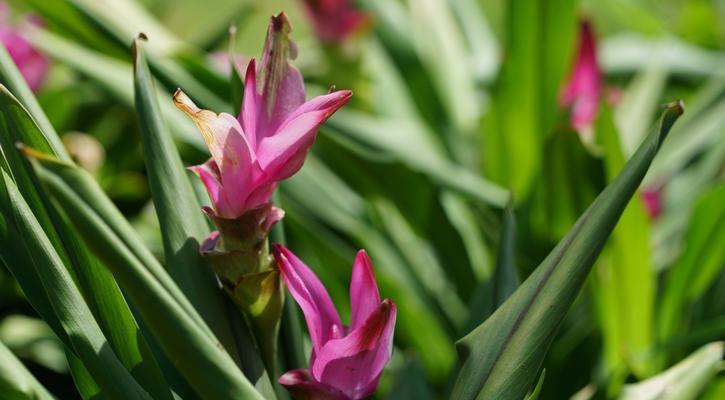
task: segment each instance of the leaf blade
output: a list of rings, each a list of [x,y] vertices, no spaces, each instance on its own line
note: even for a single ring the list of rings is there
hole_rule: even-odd
[[[459,341],[457,345],[462,362],[462,367],[451,398],[462,399],[485,398],[519,399],[525,396],[567,310],[573,302],[591,267],[625,207],[632,196],[670,128],[683,111],[681,102],[668,105],[657,128],[647,137],[619,175],[598,197],[567,235],[513,295],[485,322]]]

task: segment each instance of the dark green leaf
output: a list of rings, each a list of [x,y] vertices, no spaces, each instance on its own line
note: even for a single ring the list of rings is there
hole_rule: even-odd
[[[645,140],[614,181],[601,193],[568,234],[519,288],[491,317],[457,343],[462,366],[451,397],[455,399],[492,398],[499,399],[522,399],[531,385],[561,322],[583,284],[591,268],[624,209],[635,192],[665,137],[676,120],[683,112],[682,104],[678,102],[668,105],[657,127]]]
[[[145,59],[144,46],[138,37],[134,42],[134,75],[136,107],[142,130],[142,142],[152,196],[162,233],[166,267],[172,277],[231,355],[235,358],[240,354],[255,355],[258,351],[252,342],[236,343],[231,323],[237,321],[237,329],[247,329],[246,324],[238,318],[234,319],[228,313],[235,308],[229,306],[227,297],[220,289],[211,267],[202,257],[199,251],[200,241],[210,233],[185,171],[180,157],[168,131],[159,106],[152,76]],[[268,376],[263,375],[259,384],[261,389],[268,390],[268,397],[272,394]]]

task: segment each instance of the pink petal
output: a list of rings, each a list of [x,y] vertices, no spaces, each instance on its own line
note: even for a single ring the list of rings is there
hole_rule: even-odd
[[[262,56],[257,74],[259,79],[258,84],[263,106],[258,107],[258,118],[256,134],[258,144],[262,138],[273,135],[277,128],[287,117],[292,112],[304,103],[305,98],[304,85],[302,77],[298,70],[288,62],[296,57],[296,47],[294,43],[289,37],[292,28],[286,14],[282,12],[278,16],[271,16]]]
[[[255,187],[257,182],[262,178],[260,169],[253,151],[248,142],[237,119],[226,113],[217,114],[207,110],[200,110],[182,91],[178,90],[174,96],[174,101],[179,108],[192,118],[202,135],[205,141],[218,170],[218,183],[221,183],[221,190],[218,186],[214,188],[219,194],[214,202],[214,196],[210,195],[216,206],[222,205],[217,210],[222,217],[229,218],[238,217],[245,207],[248,195]],[[222,197],[221,192],[226,196],[226,204]]]
[[[313,272],[290,251],[281,245],[273,244],[272,250],[283,278],[291,294],[302,310],[305,317],[313,348],[313,353],[317,353],[329,340],[342,337],[342,325],[338,314],[325,288]]]
[[[662,211],[662,192],[661,188],[655,188],[646,188],[641,191],[640,195],[644,203],[648,216],[653,220],[658,218]]]
[[[365,322],[368,318],[380,305],[380,297],[375,277],[371,260],[364,250],[360,250],[357,255],[353,265],[352,276],[350,286],[351,311],[352,319],[350,329],[352,331],[356,329]]]
[[[317,381],[341,390],[353,399],[360,399],[371,395],[377,386],[379,378],[392,353],[393,335],[396,317],[396,306],[387,298],[379,306],[359,328],[354,330],[345,338],[329,340],[317,354],[316,359],[311,364],[312,374]]]
[[[254,185],[250,187],[251,191],[247,196],[244,205],[245,209],[248,210],[254,209],[268,203],[276,187],[277,183],[276,181],[270,180],[262,172],[260,177]]]
[[[274,134],[274,133],[290,114],[305,102],[305,90],[302,76],[298,69],[292,65],[288,64],[284,75],[275,95],[275,101],[273,109],[266,123],[266,128],[264,132],[258,132],[257,140],[261,140],[262,137],[266,137]]]
[[[314,140],[317,129],[324,122],[336,111],[350,99],[352,92],[348,90],[343,90],[317,97],[305,103],[292,113],[273,136],[267,137],[258,143],[258,160],[263,170],[277,181],[286,179],[300,169],[306,155]]]
[[[256,60],[252,58],[247,67],[244,83],[244,93],[243,102],[240,114],[239,119],[251,148],[256,150],[257,146],[257,122],[260,110],[261,100],[259,94],[257,93]]]
[[[593,31],[589,21],[581,21],[578,53],[570,76],[566,85],[560,93],[559,101],[562,106],[571,106],[571,125],[581,133],[589,131],[598,111],[601,91],[601,72],[598,65],[596,50],[596,43]]]
[[[206,163],[188,168],[198,175],[205,187],[216,212],[221,216],[232,216],[238,211],[228,199],[220,181],[219,170],[215,161],[210,158]]]
[[[273,225],[284,217],[285,213],[283,209],[273,206],[272,206],[269,212],[265,218],[263,222],[263,226],[262,227],[265,232],[269,232]]]
[[[287,372],[279,378],[278,382],[285,387],[296,400],[351,400],[348,396],[336,389],[318,382],[314,379],[308,369],[298,369]]]
[[[0,27],[0,40],[3,44],[29,86],[33,91],[37,91],[42,84],[47,74],[49,67],[49,62],[48,58],[36,50],[26,39],[22,37],[19,31],[19,27],[9,27],[6,22],[2,22],[3,26]]]
[[[326,42],[341,42],[353,33],[369,23],[370,19],[368,15],[356,9],[353,3],[349,0],[305,0],[306,9],[309,15],[312,20],[315,31],[320,40]]]

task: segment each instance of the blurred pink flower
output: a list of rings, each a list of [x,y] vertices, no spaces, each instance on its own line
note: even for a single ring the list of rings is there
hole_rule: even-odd
[[[579,44],[576,59],[568,80],[559,97],[559,102],[562,106],[571,108],[570,124],[574,127],[584,139],[589,141],[593,139],[592,125],[597,115],[600,100],[602,80],[597,60],[596,47],[596,41],[591,24],[586,19],[580,22]]]
[[[644,188],[640,193],[641,199],[643,200],[648,216],[653,220],[658,218],[662,211],[662,189],[658,187],[653,188]]]
[[[351,34],[357,31],[369,23],[370,19],[368,15],[355,7],[352,1],[348,0],[303,0],[305,8],[311,20],[316,33],[321,41],[331,43],[342,42]]]
[[[49,66],[49,61],[47,57],[38,51],[22,36],[22,32],[30,25],[41,26],[41,22],[36,16],[26,16],[21,23],[16,25],[12,24],[9,18],[7,6],[4,2],[0,2],[0,40],[6,49],[31,89],[34,91],[38,91],[46,76]]]
[[[291,176],[302,167],[305,157],[315,138],[318,127],[351,98],[352,92],[348,90],[337,91],[305,101],[304,83],[298,70],[288,62],[295,54],[295,47],[288,37],[291,27],[285,13],[271,17],[262,58],[258,69],[253,58],[246,70],[243,104],[238,118],[226,113],[219,114],[199,108],[179,89],[174,96],[175,104],[194,120],[210,151],[211,157],[206,163],[190,168],[197,173],[208,191],[217,216],[229,219],[234,219],[249,211],[267,204],[277,183]]]
[[[381,301],[371,262],[364,250],[359,251],[353,265],[350,289],[351,310],[352,320],[350,326],[344,326],[325,288],[312,271],[290,251],[282,246],[273,245],[273,252],[283,278],[291,294],[303,311],[312,343],[312,352],[310,358],[310,368],[289,371],[280,377],[279,383],[286,387],[297,399],[357,400],[370,396],[377,387],[380,376],[391,356],[396,315],[396,306],[389,298]]]

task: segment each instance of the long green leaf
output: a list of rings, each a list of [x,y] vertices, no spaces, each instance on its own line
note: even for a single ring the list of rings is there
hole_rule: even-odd
[[[163,377],[137,327],[130,310],[112,276],[100,266],[99,262],[82,243],[69,223],[57,215],[42,191],[27,162],[18,152],[15,147],[15,142],[26,143],[50,153],[57,154],[52,144],[55,132],[43,133],[20,102],[3,87],[0,87],[0,110],[5,124],[0,134],[0,140],[12,174],[20,192],[27,201],[35,217],[39,221],[55,250],[70,273],[108,340],[111,347],[121,361],[146,390],[158,398],[170,398],[171,394],[165,386]],[[27,273],[24,272],[16,276],[23,287],[33,286],[32,277],[26,277]],[[35,296],[43,296],[39,293],[31,292]]]
[[[53,396],[36,379],[4,344],[0,341],[0,395],[7,400],[52,400]]]
[[[176,148],[168,134],[166,126],[160,111],[152,76],[146,63],[142,47],[137,39],[134,43],[134,79],[136,107],[141,124],[143,153],[153,200],[161,229],[164,248],[166,269],[218,337],[226,339],[224,343],[231,343],[230,327],[222,311],[221,294],[210,266],[202,258],[199,251],[199,240],[206,237],[209,232]]]
[[[684,251],[673,266],[667,271],[659,316],[658,333],[661,339],[666,339],[677,333],[681,333],[688,326],[686,316],[691,314],[685,310],[710,286],[725,262],[725,230],[721,227],[725,226],[725,184],[721,184],[702,195],[698,202],[691,220],[685,239]]]
[[[598,299],[605,305],[601,308],[603,319],[605,359],[610,370],[626,365],[636,374],[641,377],[655,372],[654,366],[645,359],[634,355],[650,347],[653,340],[652,326],[653,322],[656,278],[651,259],[649,219],[641,199],[635,198],[625,209],[618,224],[612,233],[612,239],[603,256],[594,283],[602,288],[596,291]],[[627,153],[612,123],[611,111],[603,105],[597,129],[598,137],[605,153],[604,161],[606,174],[609,181],[613,180],[624,166]]]
[[[148,254],[139,255],[135,251],[140,249],[135,236],[127,233],[131,228],[126,224],[117,222],[110,225],[106,222],[109,215],[113,217],[111,221],[122,219],[87,172],[72,165],[55,160],[41,154],[35,154],[39,159],[39,175],[68,216],[77,222],[77,228],[88,244],[111,271],[134,303],[166,354],[201,397],[212,398],[242,398],[257,399],[261,397],[225,351],[198,314],[162,267],[156,264],[149,265]]]
[[[51,243],[21,195],[11,177],[3,169],[2,174],[2,195],[0,199],[0,207],[7,218],[6,221],[16,234],[21,235],[35,265],[37,273],[42,282],[52,307],[68,337],[73,349],[106,395],[112,398],[150,399],[149,395],[138,385],[112,351],[99,326]],[[18,266],[25,269],[30,266]]]
[[[504,209],[503,222],[494,273],[491,276],[479,283],[471,299],[469,307],[469,317],[466,327],[466,333],[482,323],[511,296],[518,287],[520,282],[518,275],[515,258],[516,222],[512,204],[511,203]]]
[[[453,399],[493,398],[498,399],[522,399],[531,385],[561,322],[583,284],[591,268],[624,209],[637,188],[662,143],[673,124],[683,111],[682,104],[678,102],[668,105],[657,127],[643,142],[616,179],[602,192],[569,233],[509,299],[487,320],[457,343],[462,367],[452,394]]]
[[[239,318],[234,319],[228,312],[235,309],[229,305],[229,301],[220,289],[211,267],[202,257],[199,251],[199,240],[208,236],[209,230],[184,169],[181,159],[167,129],[157,98],[157,92],[154,88],[153,78],[146,62],[144,46],[137,37],[133,45],[136,107],[141,123],[144,156],[154,203],[162,233],[166,267],[170,274],[232,356],[237,359],[240,351],[250,359],[259,352],[253,342],[236,343],[233,329],[247,329],[246,324]],[[257,383],[259,390],[265,390],[267,398],[274,396],[268,376],[262,373]],[[251,370],[248,376],[265,371],[260,359],[256,368],[247,364]],[[232,327],[233,320],[238,326]]]

